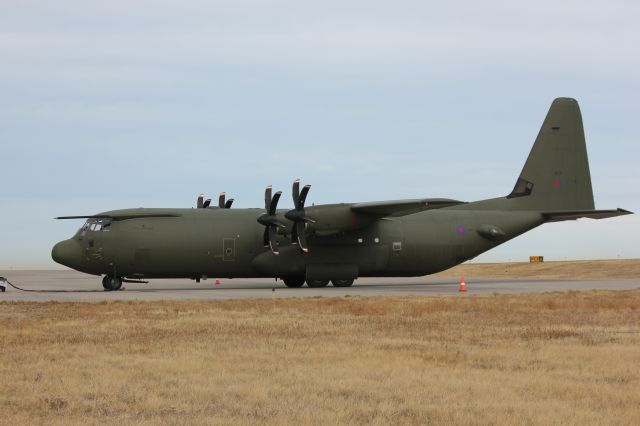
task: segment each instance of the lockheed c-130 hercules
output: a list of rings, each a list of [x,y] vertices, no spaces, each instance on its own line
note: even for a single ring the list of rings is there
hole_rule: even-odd
[[[305,206],[309,185],[300,188],[300,180],[294,181],[292,193],[294,208],[289,210],[276,209],[282,192],[272,193],[271,185],[265,190],[265,209],[231,209],[233,200],[226,200],[223,193],[216,207],[200,195],[196,208],[174,209],[143,208],[110,211],[88,216],[66,216],[57,219],[88,219],[75,236],[55,245],[51,255],[56,262],[89,274],[104,275],[102,283],[105,290],[119,290],[124,282],[155,278],[188,278],[198,280],[208,277],[229,278],[269,277],[283,280],[287,287],[325,287],[329,282],[338,287],[351,286],[357,277],[420,276],[444,270],[474,257],[544,223],[585,218],[601,219],[632,213],[623,209],[595,210],[581,114],[577,102],[569,98],[557,98],[552,104],[514,188],[507,196],[474,202],[464,202],[442,198]]]

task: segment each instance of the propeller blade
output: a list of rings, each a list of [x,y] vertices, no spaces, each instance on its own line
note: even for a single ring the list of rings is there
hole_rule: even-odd
[[[276,255],[279,255],[279,245],[277,239],[277,228],[274,226],[268,226],[267,228],[268,236],[268,240],[271,251]]]
[[[306,253],[309,251],[307,245],[305,227],[306,223],[313,223],[315,221],[306,215],[304,207],[311,185],[305,185],[300,192],[300,179],[296,179],[293,184],[292,191],[292,196],[295,208],[286,212],[285,217],[294,223],[291,232],[291,240],[293,244],[298,244],[301,250]]]
[[[204,201],[203,208],[207,208],[209,207],[211,203],[211,199],[207,199]]]
[[[219,196],[219,200],[218,205],[219,208],[224,208],[225,206],[225,202],[226,194],[225,192],[221,192]]]
[[[203,208],[204,200],[204,195],[200,193],[197,199],[197,208]]]
[[[296,223],[293,224],[291,231],[291,243],[295,245],[296,244],[298,244],[298,235]]]
[[[311,185],[305,185],[303,188],[299,197],[299,201],[297,205],[296,204],[296,208],[301,209],[303,209],[306,201],[307,195],[311,187]]]
[[[264,225],[265,229],[263,237],[264,246],[269,246],[274,255],[279,255],[278,230],[279,227],[283,228],[287,227],[279,221],[276,213],[277,205],[282,193],[281,190],[272,195],[272,187],[270,184],[265,191],[265,208],[266,212],[261,214],[257,219],[258,223]],[[226,208],[230,208],[233,201],[231,198],[225,205]]]
[[[268,213],[272,199],[272,187],[270,184],[265,190],[265,209]]]
[[[296,231],[297,237],[297,241],[300,248],[304,253],[308,253],[309,251],[306,238],[305,231],[305,223],[303,222],[296,222],[294,228]]]
[[[232,198],[227,201],[226,202],[224,206],[224,208],[229,209],[230,209],[234,201],[234,199]]]
[[[300,197],[300,192],[299,188],[300,184],[300,179],[296,179],[293,184],[292,189],[292,194],[293,202],[295,207],[298,208],[299,201]]]
[[[267,209],[268,210],[268,214],[272,216],[276,214],[276,210],[279,199],[282,193],[283,192],[279,191],[274,194],[274,195],[270,202]]]

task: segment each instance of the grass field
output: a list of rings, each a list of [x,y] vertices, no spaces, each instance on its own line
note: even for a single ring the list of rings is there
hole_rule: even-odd
[[[546,294],[409,298],[333,298],[199,302],[18,303],[0,303],[0,393],[1,424],[237,424],[256,423],[279,424],[423,424],[427,423],[492,424],[636,424],[640,418],[640,290],[609,292],[575,292]]]
[[[640,279],[640,259],[612,259],[606,260],[553,261],[546,261],[542,263],[517,262],[511,263],[466,263],[434,275],[434,276],[453,277],[459,278],[460,276],[473,277],[515,279],[530,278],[541,279]]]

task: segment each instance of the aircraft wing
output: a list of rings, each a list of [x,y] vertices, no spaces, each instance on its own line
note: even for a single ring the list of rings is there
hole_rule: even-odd
[[[177,214],[159,213],[130,213],[128,214],[103,214],[80,216],[64,216],[54,218],[56,219],[109,219],[113,221],[118,221],[134,219],[147,218],[170,218],[181,217]]]
[[[634,213],[623,209],[619,208],[618,209],[602,210],[589,210],[567,211],[543,212],[542,214],[547,222],[554,222],[570,220],[575,220],[581,218],[602,219],[625,215]]]
[[[429,198],[425,199],[415,199],[388,201],[359,203],[351,205],[351,210],[356,213],[384,217],[394,217],[403,216],[427,210],[437,209],[466,204],[465,202],[450,199],[438,198]]]

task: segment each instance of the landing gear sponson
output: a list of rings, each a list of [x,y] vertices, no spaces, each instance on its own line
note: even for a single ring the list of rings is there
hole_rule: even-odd
[[[290,288],[299,288],[303,286],[305,282],[305,277],[286,277],[282,279],[286,286]],[[306,282],[309,288],[318,288],[325,287],[329,284],[329,280],[310,280]],[[348,280],[330,280],[334,287],[350,287],[354,282],[353,278]]]

